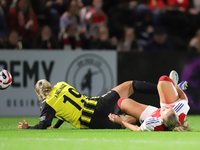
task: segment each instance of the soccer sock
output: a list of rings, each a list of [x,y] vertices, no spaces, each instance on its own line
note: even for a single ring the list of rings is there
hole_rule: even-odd
[[[172,83],[175,87],[175,84],[173,80],[167,76],[164,75],[160,77],[158,82],[163,81],[167,81],[172,82]]]
[[[136,92],[148,94],[158,94],[157,87],[157,86],[158,85],[154,84],[148,82],[142,81],[133,80],[132,84],[134,92]]]

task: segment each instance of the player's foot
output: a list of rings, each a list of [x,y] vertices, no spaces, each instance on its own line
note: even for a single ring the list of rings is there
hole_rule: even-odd
[[[179,77],[177,72],[174,70],[172,70],[169,75],[169,78],[171,78],[177,86],[179,78]]]
[[[177,85],[179,86],[181,90],[186,90],[188,86],[188,82],[186,81],[183,81]]]

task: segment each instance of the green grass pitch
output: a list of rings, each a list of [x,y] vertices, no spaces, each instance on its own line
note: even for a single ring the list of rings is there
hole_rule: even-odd
[[[113,130],[109,129],[103,130],[89,130],[77,129],[65,122],[59,129],[35,130],[21,130],[17,129],[18,125],[18,122],[23,121],[25,118],[29,123],[29,125],[34,125],[38,123],[39,119],[35,117],[20,117],[16,118],[12,117],[8,118],[0,117],[0,150],[64,150],[130,150],[156,150],[160,149],[165,150],[200,150],[200,116],[189,116],[186,118],[190,121],[190,125],[194,131],[188,132],[134,132],[127,129],[119,130]],[[53,125],[56,121],[56,118],[53,122]]]

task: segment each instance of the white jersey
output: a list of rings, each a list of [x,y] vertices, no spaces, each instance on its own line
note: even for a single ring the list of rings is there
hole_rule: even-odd
[[[162,123],[162,119],[161,121],[160,114],[161,108],[160,108],[155,111],[148,117],[144,120],[143,121],[143,122],[140,127],[141,127],[142,132],[143,131],[166,131],[168,130],[167,127],[165,127]],[[169,106],[174,109],[174,110],[178,116],[179,118],[179,122],[182,123],[183,123],[190,108],[187,101],[185,100],[181,100],[181,99],[176,102],[172,104],[166,105],[168,104],[161,104],[161,106],[167,106],[165,105]]]

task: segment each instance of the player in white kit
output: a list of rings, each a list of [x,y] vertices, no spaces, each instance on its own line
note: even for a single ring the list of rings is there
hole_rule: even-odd
[[[174,130],[179,131],[189,131],[190,129],[185,123],[186,116],[190,108],[188,104],[188,100],[187,97],[177,84],[178,82],[178,75],[175,70],[170,73],[170,77],[166,76],[161,76],[158,82],[157,87],[158,92],[160,99],[160,104],[161,108],[157,108],[152,106],[145,105],[137,102],[129,98],[120,98],[118,101],[118,105],[122,111],[126,114],[131,116],[129,120],[128,117],[123,118],[117,115],[111,114],[108,116],[110,120],[116,123],[118,123],[127,128],[133,131],[170,131]],[[140,126],[136,126],[136,121],[138,118],[141,124]],[[188,86],[186,82],[183,82],[184,86]]]

